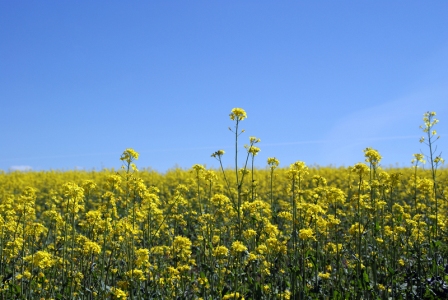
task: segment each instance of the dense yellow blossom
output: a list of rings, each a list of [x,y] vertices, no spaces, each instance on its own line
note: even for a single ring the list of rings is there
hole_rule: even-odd
[[[299,238],[303,240],[316,240],[313,230],[310,228],[306,229],[304,228],[299,230]]]
[[[440,155],[414,154],[412,168],[381,168],[381,155],[371,147],[364,150],[366,163],[359,163],[352,167],[309,167],[300,160],[282,169],[277,158],[268,158],[266,168],[240,166],[218,170],[195,164],[190,172],[179,168],[172,169],[163,174],[147,169],[138,170],[134,163],[140,156],[132,149],[126,149],[121,156],[123,166],[121,170],[76,171],[0,172],[0,299],[51,299],[55,297],[97,299],[184,299],[238,299],[263,297],[267,299],[332,298],[337,294],[340,299],[389,298],[416,293],[415,297],[425,299],[424,291],[444,292],[428,281],[429,277],[444,280],[445,265],[442,261],[446,249],[448,174]],[[427,113],[424,118],[425,145],[431,145],[436,138],[435,114]],[[249,136],[247,159],[256,159],[258,138]],[[230,115],[237,123],[247,117],[244,110],[235,107]],[[212,154],[222,164],[223,149]],[[426,159],[431,167],[421,168]]]
[[[241,121],[247,118],[247,115],[244,109],[240,108],[233,108],[230,115],[231,120]]]
[[[238,241],[234,241],[232,244],[231,249],[233,253],[237,254],[242,252],[247,251],[247,248],[242,242]]]
[[[55,260],[51,254],[45,251],[38,251],[32,255],[25,258],[25,260],[30,261],[34,264],[33,265],[42,269],[48,268],[54,265],[55,261]]]

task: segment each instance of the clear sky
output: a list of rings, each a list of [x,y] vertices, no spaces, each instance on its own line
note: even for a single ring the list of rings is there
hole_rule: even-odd
[[[133,148],[140,153],[137,167],[149,167],[162,172],[175,166],[189,168],[196,163],[214,167],[218,162],[209,156],[216,150],[225,149],[224,166],[232,166],[233,135],[227,128],[233,125],[228,113],[235,107],[244,108],[249,117],[240,124],[247,131],[240,136],[242,145],[252,136],[260,138],[261,151],[256,158],[257,167],[265,167],[267,157],[277,157],[284,167],[300,159],[308,164],[347,166],[363,160],[363,148],[373,147],[383,155],[382,165],[409,165],[413,153],[428,152],[419,141],[423,112],[435,110],[440,121],[436,128],[441,137],[438,143],[439,151],[448,152],[448,1],[173,1],[45,1],[0,1],[0,88],[1,118],[0,169],[66,170],[77,168],[85,169],[118,168],[121,164],[119,157],[125,148]]]

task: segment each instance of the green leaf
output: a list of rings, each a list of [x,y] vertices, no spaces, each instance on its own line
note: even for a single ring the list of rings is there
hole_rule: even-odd
[[[390,275],[393,275],[391,276],[395,275],[395,270],[388,266],[387,269]]]
[[[365,283],[369,283],[369,277],[366,271],[364,271],[363,274],[363,280]]]

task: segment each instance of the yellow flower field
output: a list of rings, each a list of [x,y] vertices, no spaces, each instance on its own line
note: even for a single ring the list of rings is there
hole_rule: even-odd
[[[174,169],[162,174],[149,170],[137,170],[138,151],[126,149],[120,158],[124,165],[121,170],[85,171],[0,172],[0,299],[441,299],[448,298],[448,172],[443,166],[443,158],[434,150],[438,137],[433,127],[438,123],[433,112],[424,115],[422,144],[426,144],[427,153],[411,156],[413,168],[381,169],[381,155],[375,149],[365,148],[365,161],[347,168],[307,167],[305,162],[297,161],[288,168],[279,168],[279,159],[269,158],[265,169],[254,168],[260,139],[251,136],[245,150],[231,154],[218,150],[211,155],[220,162],[221,169],[207,169],[201,165],[194,165],[190,170]],[[248,116],[242,108],[234,108],[229,116],[235,125],[232,130],[236,150],[244,137],[240,124]],[[226,158],[236,162],[234,169],[222,169],[222,161]]]

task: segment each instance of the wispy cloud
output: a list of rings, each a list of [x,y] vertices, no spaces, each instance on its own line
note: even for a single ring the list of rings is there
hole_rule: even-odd
[[[0,159],[1,162],[11,161],[20,160],[35,160],[48,159],[63,158],[67,158],[84,157],[91,156],[112,155],[117,155],[117,153],[84,153],[82,154],[69,154],[65,155],[59,154],[50,155],[38,156],[20,157],[12,158]]]
[[[11,171],[31,171],[32,169],[32,167],[27,165],[18,165],[14,166],[10,166],[9,169]]]
[[[383,143],[381,144],[387,148],[379,150],[389,152],[385,153],[386,157],[390,153],[398,152],[398,148],[403,147],[402,152],[405,152],[405,140],[414,139],[417,145],[419,139],[423,133],[417,128],[423,123],[422,118],[424,113],[429,110],[435,111],[440,115],[446,116],[448,112],[448,108],[446,105],[446,99],[448,96],[448,90],[445,86],[439,88],[429,89],[362,110],[351,113],[344,116],[329,131],[325,139],[332,142],[323,144],[320,150],[320,156],[325,157],[329,160],[348,163],[356,157],[362,156],[362,149],[387,140],[394,141],[401,140],[404,142],[397,142],[386,145]],[[441,136],[446,136],[444,132]],[[419,152],[417,148],[414,152]]]
[[[394,140],[403,139],[418,139],[421,137],[417,135],[406,135],[404,136],[388,136],[368,137],[354,138],[350,140],[355,143],[359,142],[374,141]],[[275,143],[261,144],[262,147],[269,147],[284,146],[292,145],[315,144],[323,144],[327,143],[329,144],[334,142],[334,138],[327,138],[329,139],[321,140],[313,140],[303,141],[287,142]],[[443,136],[445,135],[440,135]]]
[[[57,158],[69,158],[82,157],[111,155],[118,156],[117,152],[100,152],[96,153],[84,153],[64,155],[58,155],[36,156],[4,159],[0,159],[0,161],[29,160],[54,159]],[[327,137],[327,139],[298,141],[289,141],[273,143],[260,143],[260,147],[278,147],[300,145],[323,144],[334,145],[337,135]],[[233,149],[234,146],[230,145],[226,145],[224,146],[215,146],[193,147],[163,148],[143,149],[144,150],[136,149],[140,154],[144,153],[165,152],[193,151],[198,150],[210,150],[229,149]],[[417,140],[422,136],[420,135],[403,135],[399,136],[395,135],[396,136],[384,136],[358,137],[350,138],[350,143],[344,145],[349,145],[375,141],[400,140],[412,139]],[[32,168],[29,166],[11,166],[10,169],[18,170]],[[84,167],[76,166],[75,169],[84,169]],[[444,134],[440,134],[441,137],[448,135]]]

